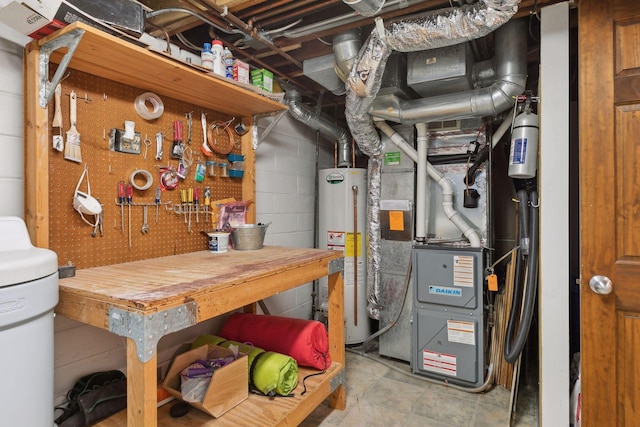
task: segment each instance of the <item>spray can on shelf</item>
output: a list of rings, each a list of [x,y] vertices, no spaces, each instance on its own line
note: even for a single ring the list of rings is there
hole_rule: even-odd
[[[211,44],[209,43],[204,43],[204,46],[202,51],[201,52],[201,66],[209,70],[213,70],[213,54],[211,48]]]
[[[234,59],[232,53],[229,48],[228,49],[225,45],[224,50],[224,55],[225,73],[225,77],[228,78],[233,79],[233,67]]]
[[[225,76],[224,61],[224,54],[223,45],[222,41],[218,40],[213,40],[212,42],[213,64],[213,71],[214,73],[224,77]]]

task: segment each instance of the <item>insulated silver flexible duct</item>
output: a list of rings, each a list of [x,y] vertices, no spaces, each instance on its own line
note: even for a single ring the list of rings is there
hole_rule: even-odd
[[[347,167],[351,166],[350,159],[350,136],[348,131],[339,127],[332,122],[322,117],[309,107],[301,103],[301,95],[293,89],[289,89],[286,93],[285,102],[289,107],[289,114],[297,120],[303,123],[325,135],[337,141],[338,151],[337,167]]]
[[[379,90],[387,59],[393,50],[406,52],[431,49],[455,44],[487,35],[506,22],[516,13],[520,0],[481,0],[474,5],[445,10],[417,19],[397,22],[385,29],[378,19],[376,27],[363,47],[346,83],[347,90],[345,112],[350,131],[362,152],[369,156],[369,197],[368,222],[369,246],[367,269],[368,273],[367,290],[369,316],[379,320],[380,254],[380,168],[382,161],[382,144],[368,111]]]

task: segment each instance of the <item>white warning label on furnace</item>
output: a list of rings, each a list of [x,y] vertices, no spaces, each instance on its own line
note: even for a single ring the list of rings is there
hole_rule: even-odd
[[[457,360],[455,355],[452,355],[434,352],[429,350],[422,350],[422,368],[423,370],[446,375],[451,376],[457,376]]]
[[[475,325],[473,322],[449,320],[447,322],[448,341],[453,342],[471,345],[475,345]]]
[[[474,283],[474,256],[454,256],[453,275],[453,286],[469,287],[473,287]]]

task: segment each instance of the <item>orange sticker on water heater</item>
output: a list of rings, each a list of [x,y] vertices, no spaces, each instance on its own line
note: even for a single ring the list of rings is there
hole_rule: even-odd
[[[404,231],[404,222],[403,211],[389,211],[389,227],[391,231]]]

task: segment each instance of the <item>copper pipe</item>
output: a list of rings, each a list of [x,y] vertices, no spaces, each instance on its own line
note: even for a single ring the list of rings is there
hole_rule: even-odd
[[[358,268],[357,260],[358,258],[358,243],[357,210],[357,206],[358,186],[354,185],[352,186],[353,196],[353,229],[354,227],[353,236],[353,252],[354,250],[353,256],[354,268],[353,266],[354,288],[354,304],[353,308],[354,314],[354,325],[357,326],[358,324]]]
[[[356,155],[355,156],[356,149],[355,145],[355,140],[356,139],[352,138],[352,167],[356,168],[356,163],[355,159]]]

